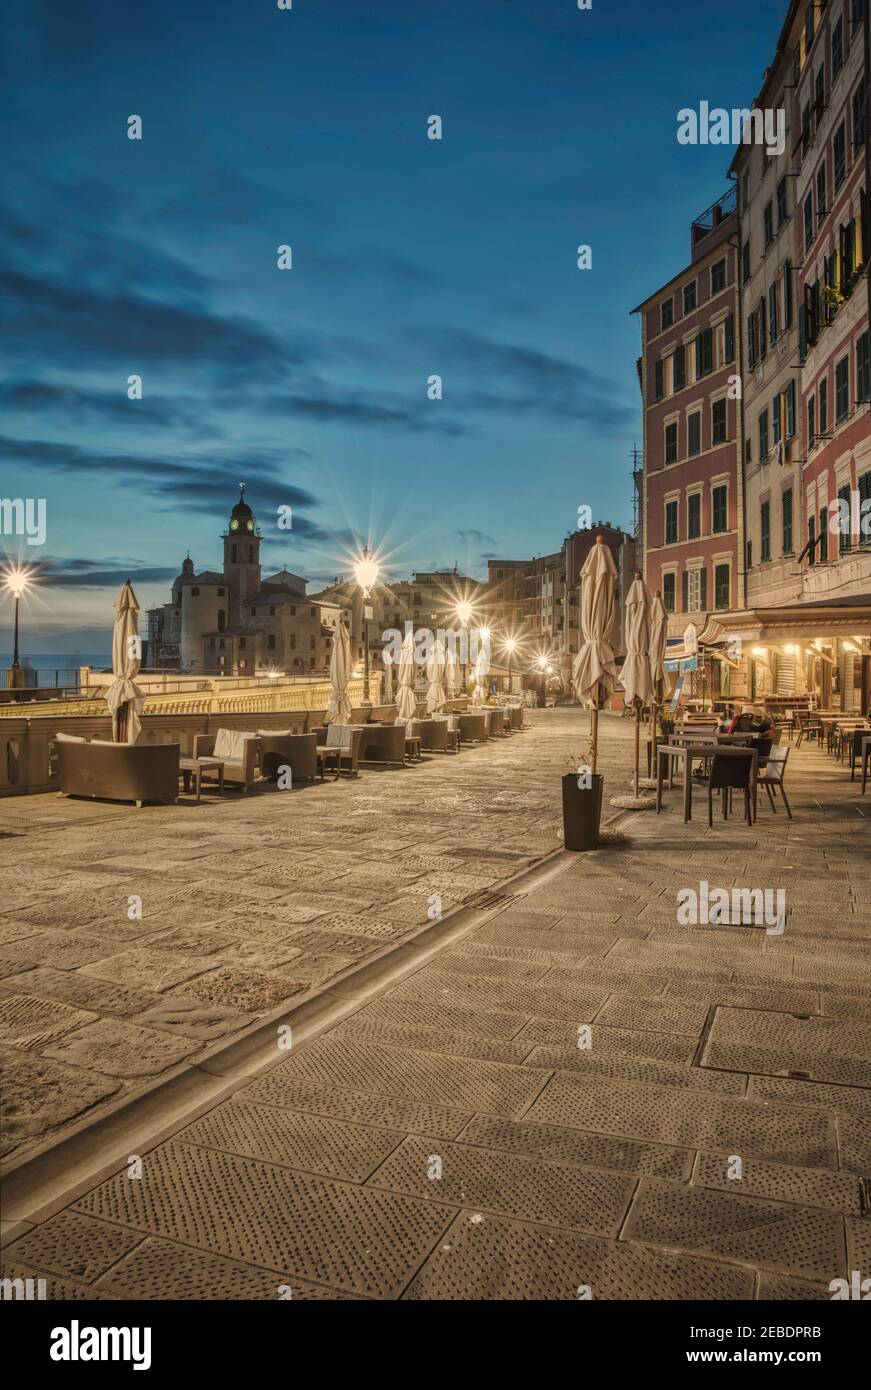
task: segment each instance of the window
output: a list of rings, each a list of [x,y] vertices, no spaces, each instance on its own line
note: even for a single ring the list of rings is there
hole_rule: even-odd
[[[256,607],[252,606],[250,610],[250,612],[252,616],[256,616]]]
[[[734,320],[732,315],[729,315],[724,322],[723,329],[723,359],[724,363],[730,363],[734,361],[735,352],[734,343]]]
[[[774,238],[773,205],[770,200],[765,206],[763,215],[764,227],[764,244],[766,248],[773,242]]]
[[[679,345],[675,350],[672,361],[672,381],[673,391],[681,390],[686,385],[686,378],[685,359],[686,355],[684,345]]]
[[[691,312],[696,308],[697,298],[697,288],[696,281],[694,280],[683,287],[683,311],[685,315]]]
[[[838,489],[839,509],[840,517],[851,518],[851,492],[850,485],[848,484]],[[852,534],[851,520],[839,526],[839,554],[851,550]]]
[[[871,519],[871,470],[868,470],[857,478],[859,502],[859,544],[866,548],[871,544],[871,533],[869,533],[869,519]]]
[[[805,104],[802,109],[801,116],[801,147],[802,157],[806,154],[809,148],[811,140],[811,117],[809,104]]]
[[[746,566],[748,570],[752,567],[753,562],[752,541],[747,539],[745,546]]]
[[[314,635],[310,635],[310,650],[314,652],[316,645],[316,640]]]
[[[727,515],[728,505],[728,489],[726,485],[715,486],[712,492],[712,533],[724,533],[728,528],[728,519]]]
[[[665,511],[665,544],[675,544],[678,539],[678,502],[674,500],[666,502]]]
[[[773,399],[771,409],[772,437],[772,441],[775,448],[780,442],[782,437],[781,422],[782,418],[781,413],[781,395],[778,393]]]
[[[729,564],[717,564],[714,570],[714,590],[715,610],[728,610],[730,606],[730,587],[731,573]]]
[[[711,296],[720,292],[726,287],[726,262],[725,258],[721,258],[711,266]]]
[[[819,514],[819,560],[823,563],[827,562],[828,558],[828,508],[823,508]]]
[[[751,371],[755,368],[757,356],[756,317],[755,313],[748,316],[747,325],[748,364]]]
[[[759,438],[759,448],[760,462],[764,461],[769,452],[769,433],[768,410],[766,409],[761,412],[758,420]]]
[[[705,610],[707,597],[706,591],[707,572],[703,569],[696,569],[684,571],[684,607],[686,612],[695,612]]]
[[[837,192],[846,177],[846,139],[845,124],[843,120],[834,135],[833,146],[833,170],[834,188]]]
[[[693,456],[699,454],[701,450],[701,414],[698,410],[687,416],[688,450],[688,455]]]
[[[662,575],[662,591],[663,605],[667,613],[675,613],[675,608],[676,587],[675,583],[676,577],[673,571]]]
[[[660,320],[661,330],[664,330],[673,325],[674,317],[674,312],[673,297],[671,297],[660,305]]]
[[[242,636],[239,640],[239,646],[240,650],[246,648],[246,639]]]
[[[858,402],[866,402],[871,400],[871,339],[869,339],[869,330],[868,329],[859,337],[856,347],[856,398]]]
[[[816,400],[814,396],[810,396],[808,400],[807,408],[808,436],[809,444],[813,444],[815,437]]]
[[[193,586],[190,591],[192,597],[197,597],[200,593],[199,587]]]
[[[769,287],[769,307],[768,311],[769,327],[769,337],[770,345],[774,346],[777,340],[778,334],[778,285],[775,283]]]
[[[784,491],[782,497],[782,555],[791,555],[793,551],[793,491],[790,487]]]
[[[813,4],[809,4],[805,12],[805,38],[806,52],[809,52],[813,41],[815,29],[814,28],[815,20]]]
[[[826,377],[820,381],[819,390],[819,431],[820,435],[826,435],[828,428],[828,383]]]
[[[783,275],[783,321],[785,330],[792,326],[792,305],[793,301],[792,282],[792,270],[791,263],[788,259],[784,264]]]
[[[849,357],[845,356],[835,365],[835,415],[836,423],[841,423],[849,413]]]
[[[746,466],[752,464],[752,444],[749,436],[744,439],[744,457]]]
[[[676,463],[678,456],[678,428],[676,422],[671,422],[665,426],[665,464]]]
[[[748,239],[743,245],[742,250],[742,277],[744,282],[749,281],[751,273],[750,250],[750,243]]]
[[[825,105],[824,66],[822,62],[815,75],[814,108],[818,130]]]
[[[290,650],[296,650],[296,634],[290,634]]]
[[[808,566],[813,568],[816,558],[815,551],[816,543],[815,518],[812,516],[808,518],[808,543],[807,552]]]
[[[713,371],[713,328],[707,328],[697,335],[696,342],[696,376],[697,380]]]
[[[818,218],[822,221],[827,209],[827,168],[825,160],[824,160],[817,172],[816,183],[816,192],[817,210]]]
[[[759,301],[757,313],[759,320],[759,337],[758,342],[760,359],[764,359],[766,355],[767,351],[766,310],[766,301],[763,296]]]
[[[726,443],[727,435],[726,398],[712,402],[712,445]]]
[[[267,648],[270,650],[275,650],[276,644],[276,639],[274,634],[269,634],[267,638]]]
[[[655,396],[658,401],[664,397],[664,368],[663,359],[658,359],[655,364]]]
[[[226,620],[225,610],[219,609],[217,616],[217,627],[219,632],[225,630]],[[223,643],[219,644],[223,647]]]
[[[814,239],[813,200],[813,196],[810,192],[805,199],[804,208],[804,248],[806,253],[809,251]]]
[[[796,385],[794,379],[789,379],[785,392],[786,406],[786,438],[790,439],[794,437],[796,430]]]
[[[777,187],[777,212],[778,230],[783,226],[787,219],[787,181],[785,175],[780,181]]]
[[[225,589],[219,587],[217,591],[218,595],[218,596],[222,597],[225,596]]]
[[[317,616],[315,607],[311,607],[310,610],[310,617],[314,618]]]
[[[687,539],[698,539],[701,534],[701,493],[693,493],[688,496],[687,501],[688,516],[687,531]]]
[[[762,563],[770,560],[770,502],[766,500],[761,504],[760,515],[760,559]]]
[[[835,80],[843,67],[843,19],[839,17],[832,31],[831,47],[832,63],[832,84]]]
[[[863,148],[865,141],[866,118],[865,111],[865,78],[863,77],[860,81],[853,95],[852,101],[853,145],[854,149],[859,150]]]

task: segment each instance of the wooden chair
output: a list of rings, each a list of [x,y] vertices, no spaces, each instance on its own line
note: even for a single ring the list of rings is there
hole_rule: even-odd
[[[727,756],[715,754],[712,760],[709,774],[705,780],[708,791],[708,813],[709,827],[713,827],[713,791],[720,790],[722,794],[723,818],[727,819],[732,789],[739,789],[744,792],[745,818],[748,825],[752,825],[752,805],[751,782],[753,763],[753,755],[731,754]]]
[[[798,723],[799,729],[796,747],[800,747],[805,737],[809,739],[816,738],[819,742],[821,734],[822,724],[818,716],[808,714],[798,713]]]
[[[784,785],[784,774],[790,749],[782,747],[773,747],[769,754],[765,769],[759,779],[759,784],[765,787],[772,810],[776,813],[775,791],[779,789],[788,818],[792,820],[792,813],[786,795]]]

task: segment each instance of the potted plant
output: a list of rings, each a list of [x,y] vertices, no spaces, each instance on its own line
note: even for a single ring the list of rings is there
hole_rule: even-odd
[[[562,794],[564,837],[564,848],[574,851],[585,851],[594,849],[598,847],[604,780],[603,775],[593,771],[593,748],[590,740],[570,761],[571,770],[562,777]]]

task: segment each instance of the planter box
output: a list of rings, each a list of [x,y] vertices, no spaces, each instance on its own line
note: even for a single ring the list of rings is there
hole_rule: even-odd
[[[578,774],[569,773],[562,777],[562,791],[564,834],[564,845],[567,850],[578,851],[594,850],[598,846],[604,779],[602,774],[593,774],[591,787],[582,789],[578,785]]]

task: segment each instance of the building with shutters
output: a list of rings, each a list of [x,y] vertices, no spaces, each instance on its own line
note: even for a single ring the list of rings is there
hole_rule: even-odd
[[[651,591],[660,590],[669,616],[669,634],[677,640],[690,623],[700,628],[710,612],[727,624],[732,609],[743,604],[743,495],[739,460],[742,447],[737,355],[738,290],[737,217],[734,189],[729,191],[690,226],[690,263],[636,308],[641,324],[642,351],[639,366],[644,422],[644,461],[642,487],[643,574]]]
[[[792,1],[754,107],[784,111],[786,137],[782,152],[770,154],[761,145],[738,145],[729,172],[735,183],[734,216],[727,234],[738,255],[736,354],[740,376],[737,480],[738,556],[729,610],[718,610],[697,555],[699,520],[706,540],[703,503],[689,501],[699,482],[687,466],[698,443],[697,426],[683,434],[686,366],[674,342],[691,336],[676,324],[680,276],[639,308],[642,318],[641,386],[645,413],[644,526],[645,575],[652,587],[660,579],[673,634],[690,619],[698,635],[701,684],[693,677],[693,693],[788,702],[794,699],[848,711],[871,708],[871,365],[869,361],[869,73],[868,0]],[[718,461],[707,459],[705,486],[711,487]],[[712,227],[700,249],[707,258],[717,230]],[[696,356],[705,370],[711,364],[703,342]]]

